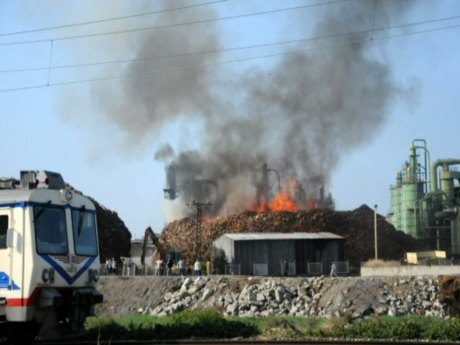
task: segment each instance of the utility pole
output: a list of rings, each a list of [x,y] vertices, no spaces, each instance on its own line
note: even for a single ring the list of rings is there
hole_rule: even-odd
[[[376,203],[374,206],[374,239],[375,255],[375,259],[378,259],[377,239],[377,209],[378,205]]]
[[[195,244],[195,262],[198,258],[198,251],[199,253],[198,246],[199,240],[201,240],[201,226],[203,209],[209,207],[213,205],[209,201],[205,203],[196,202],[194,199],[191,203],[187,203],[186,205],[191,208],[196,208],[196,223]]]

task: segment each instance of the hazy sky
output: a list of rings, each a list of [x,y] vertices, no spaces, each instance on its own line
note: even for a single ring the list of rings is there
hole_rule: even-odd
[[[0,114],[2,138],[0,176],[19,177],[19,170],[44,169],[60,172],[66,181],[119,214],[135,237],[139,237],[149,224],[159,232],[168,220],[171,202],[164,199],[165,163],[155,159],[155,152],[168,143],[176,154],[196,149],[203,153],[205,162],[214,163],[227,156],[229,139],[241,151],[248,149],[237,141],[254,140],[254,152],[280,162],[293,150],[292,169],[305,174],[312,170],[325,176],[338,210],[353,209],[363,204],[378,205],[379,214],[387,214],[390,206],[390,186],[409,153],[413,138],[426,138],[433,161],[440,158],[460,158],[458,138],[460,123],[460,2],[456,0],[380,0],[316,1],[312,0],[142,1],[0,1]],[[231,161],[240,166],[248,163],[248,157],[240,156]],[[300,140],[293,140],[286,128],[291,124]],[[117,17],[128,17],[120,20],[101,21]]]

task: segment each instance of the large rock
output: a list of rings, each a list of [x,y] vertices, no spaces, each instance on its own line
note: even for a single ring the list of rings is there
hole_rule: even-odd
[[[341,278],[337,279],[321,278],[292,278],[288,279],[272,278],[265,278],[255,282],[243,277],[211,277],[199,280],[206,285],[198,290],[193,282],[187,290],[179,289],[183,284],[181,277],[156,277],[158,276],[125,278],[110,276],[102,279],[97,288],[104,294],[104,303],[96,308],[99,315],[128,315],[134,312],[161,316],[176,312],[185,308],[196,309],[215,308],[228,315],[252,316],[263,315],[329,316],[347,315],[352,318],[360,318],[369,315],[420,315],[442,317],[446,315],[444,305],[439,301],[440,290],[436,281],[426,277],[410,277],[403,280],[394,277],[368,278]],[[308,303],[299,291],[309,289],[311,297]],[[314,284],[322,288],[310,289]],[[223,284],[223,280],[227,280],[228,284]],[[272,290],[274,297],[269,297]],[[280,299],[276,299],[277,291]],[[322,279],[322,284],[317,283]]]

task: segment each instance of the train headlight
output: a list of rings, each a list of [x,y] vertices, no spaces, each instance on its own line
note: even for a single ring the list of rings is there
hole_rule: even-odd
[[[54,269],[52,268],[45,268],[42,272],[41,278],[44,283],[54,283],[54,278],[55,274],[54,273]]]

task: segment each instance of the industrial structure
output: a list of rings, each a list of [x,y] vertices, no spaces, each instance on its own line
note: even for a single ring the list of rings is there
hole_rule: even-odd
[[[391,187],[391,221],[397,230],[400,230],[422,241],[426,250],[445,250],[448,256],[460,257],[460,217],[459,213],[460,199],[460,172],[455,170],[455,166],[460,165],[460,159],[440,159],[431,164],[429,152],[425,140],[421,139],[414,139],[410,148],[409,161],[406,161],[402,169],[397,173],[396,184]]]
[[[300,232],[298,233],[225,233],[214,241],[214,246],[224,251],[228,261],[237,272],[225,272],[246,275],[299,275],[328,273],[332,261],[344,261],[345,257],[344,248],[344,237],[326,232],[310,233]],[[287,266],[287,272],[283,272],[283,264]]]
[[[326,195],[323,176],[314,176],[305,181],[309,186],[307,191],[301,181],[295,178],[283,178],[278,170],[269,167],[267,163],[263,163],[260,169],[256,169],[251,187],[255,189],[255,199],[251,206],[245,205],[251,209],[261,212],[284,210],[292,211],[302,209],[325,208],[334,209],[335,205],[331,194]],[[166,186],[163,190],[165,199],[173,201],[179,199],[188,203],[192,201],[204,204],[212,204],[216,207],[204,209],[206,215],[217,215],[223,208],[226,200],[225,191],[220,189],[218,180],[206,178],[197,178],[195,173],[191,170],[171,162],[166,168]]]
[[[166,188],[163,189],[165,199],[174,200],[181,197],[185,200],[213,200],[216,198],[218,190],[218,184],[216,180],[208,179],[196,179],[191,172],[181,170],[181,168],[174,164],[169,164],[166,169]]]

